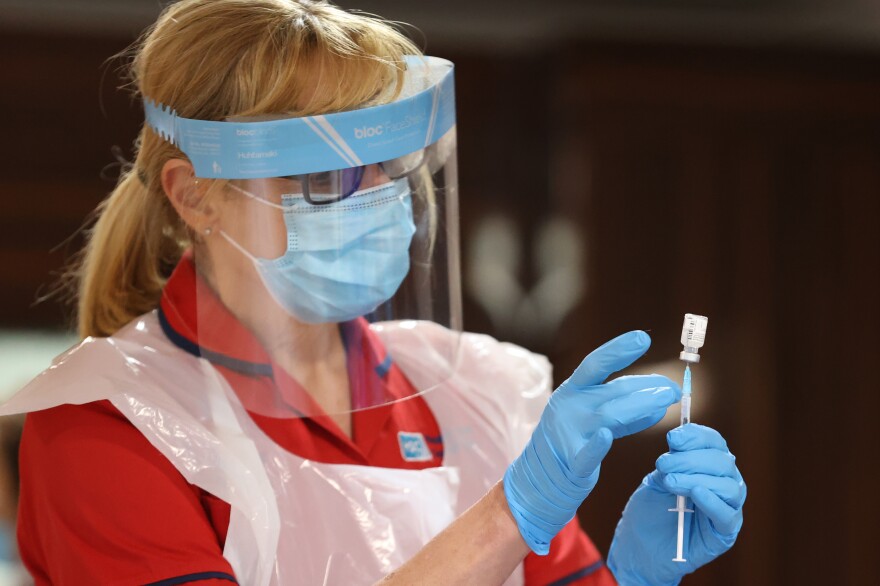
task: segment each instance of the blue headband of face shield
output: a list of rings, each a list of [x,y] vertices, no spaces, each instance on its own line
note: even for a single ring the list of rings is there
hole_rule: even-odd
[[[224,179],[253,179],[306,174],[367,165],[395,159],[431,145],[455,125],[454,68],[452,62],[432,57],[407,57],[407,70],[402,96],[392,103],[332,114],[252,122],[206,121],[179,117],[170,107],[144,99],[146,123],[161,136],[182,150],[192,163],[197,177]]]

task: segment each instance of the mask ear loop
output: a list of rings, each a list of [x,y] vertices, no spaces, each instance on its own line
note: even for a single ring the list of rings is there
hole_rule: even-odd
[[[228,185],[237,191],[241,193],[251,199],[257,202],[282,211],[288,209],[282,205],[269,202],[250,192],[230,182]]]
[[[260,266],[260,260],[248,251],[230,236],[221,228],[217,231],[226,241],[243,254],[256,266]],[[258,196],[230,182],[228,185],[249,198],[257,202],[270,207],[284,211],[286,209],[285,206],[266,201]]]
[[[222,229],[218,230],[219,235],[223,237],[226,241],[248,258],[250,261],[256,265],[259,265],[259,259],[252,254],[230,236]]]

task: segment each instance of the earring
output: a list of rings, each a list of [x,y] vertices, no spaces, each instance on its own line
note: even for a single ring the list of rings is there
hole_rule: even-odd
[[[213,231],[213,229],[212,227],[208,227],[203,230],[204,235],[207,236],[211,235]]]

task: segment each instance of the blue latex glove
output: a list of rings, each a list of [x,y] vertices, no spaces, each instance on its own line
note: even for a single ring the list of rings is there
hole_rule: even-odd
[[[674,585],[679,583],[682,577],[718,557],[733,545],[743,522],[742,508],[746,498],[746,486],[723,437],[714,429],[694,424],[688,424],[668,432],[667,439],[671,451],[658,458],[655,471],[648,475],[630,499],[618,524],[608,557],[607,565],[621,586]],[[685,513],[684,556],[687,562],[675,562],[678,514],[667,510],[676,506],[676,494],[692,498],[694,513]]]
[[[610,374],[628,366],[646,352],[650,345],[650,338],[645,332],[633,331],[613,339],[588,355],[571,376],[553,393],[529,442],[523,452],[506,471],[503,483],[508,504],[525,541],[534,552],[544,555],[548,552],[550,541],[573,517],[598,480],[600,463],[610,448],[613,439],[638,432],[657,423],[664,415],[668,407],[680,399],[681,390],[674,381],[659,375],[621,377],[601,385]]]

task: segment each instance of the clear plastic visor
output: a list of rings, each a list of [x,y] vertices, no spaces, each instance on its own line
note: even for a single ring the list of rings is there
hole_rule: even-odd
[[[449,377],[455,365],[461,322],[455,133],[454,126],[436,143],[404,156],[371,165],[281,177],[204,182],[209,184],[212,225],[198,235],[192,256],[196,271],[196,341],[203,357],[215,363],[250,412],[274,418],[327,417],[351,433],[352,413],[389,406],[431,390]],[[398,367],[385,342],[389,329],[422,327],[428,321],[448,328],[428,342],[438,375],[427,381],[417,376],[418,384]]]

